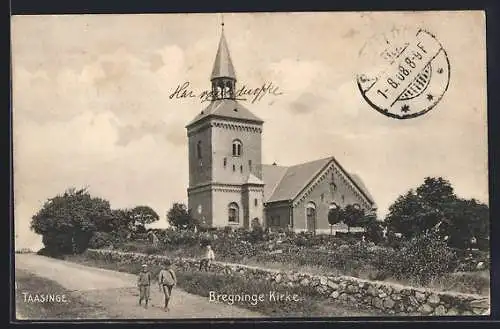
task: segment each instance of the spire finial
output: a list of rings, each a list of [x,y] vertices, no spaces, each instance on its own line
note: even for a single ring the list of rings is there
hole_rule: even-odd
[[[223,30],[224,28],[224,16],[222,12],[221,14],[221,24]]]

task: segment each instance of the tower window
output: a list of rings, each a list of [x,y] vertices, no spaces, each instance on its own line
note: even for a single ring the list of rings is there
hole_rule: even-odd
[[[244,166],[240,165],[240,172],[243,173],[243,167]]]
[[[252,160],[248,160],[249,169],[251,172],[252,168]]]
[[[254,200],[254,205],[257,206],[258,206],[258,200],[256,197]]]
[[[345,197],[343,194],[341,197],[342,199],[343,204],[345,201]]]
[[[241,156],[242,152],[242,145],[241,141],[237,140],[234,140],[232,144],[232,155],[235,156]]]
[[[234,163],[232,167],[234,173],[235,169],[236,170]]]
[[[227,164],[227,158],[224,158],[223,161],[224,168],[226,168]]]
[[[231,223],[238,223],[239,221],[239,207],[237,203],[233,202],[229,204],[228,209],[228,222]]]
[[[321,196],[321,200],[323,203],[324,199],[324,193],[322,193]]]
[[[199,141],[198,140],[196,149],[197,151],[197,158],[200,159],[202,158],[202,152],[201,148],[202,150],[201,143],[203,142]]]

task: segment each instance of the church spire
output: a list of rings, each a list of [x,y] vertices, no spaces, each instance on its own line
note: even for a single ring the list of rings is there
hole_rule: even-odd
[[[224,23],[222,20],[221,27],[221,35],[215,60],[211,76],[212,88],[214,96],[214,99],[234,99],[234,92],[236,80],[236,76],[225,37],[224,32]]]

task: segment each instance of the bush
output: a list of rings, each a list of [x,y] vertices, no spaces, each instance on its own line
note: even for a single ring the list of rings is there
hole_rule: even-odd
[[[255,242],[264,241],[265,232],[263,227],[262,226],[259,222],[256,222],[252,223],[252,229],[250,234],[251,240],[251,242]]]
[[[384,260],[385,264],[382,269],[387,270],[391,276],[397,279],[407,279],[414,280],[417,284],[426,285],[431,281],[453,270],[457,265],[457,260],[455,252],[447,246],[447,244],[434,233],[426,233],[416,237],[411,240],[403,242],[400,249],[392,254],[388,254]]]
[[[149,255],[156,254],[160,253],[161,251],[160,249],[154,246],[146,246],[143,251],[144,253]]]
[[[56,250],[52,250],[48,248],[45,247],[41,249],[35,254],[39,255],[54,258],[60,259],[64,259],[64,255]]]
[[[125,243],[121,246],[120,250],[121,249],[126,252],[135,252],[139,251],[140,248],[137,243],[131,242],[127,243]]]
[[[113,240],[111,234],[103,232],[95,232],[91,238],[89,242],[89,248],[94,249],[98,249],[106,247],[112,244]]]

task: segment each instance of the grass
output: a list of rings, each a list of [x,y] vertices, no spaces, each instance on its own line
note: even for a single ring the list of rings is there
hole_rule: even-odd
[[[15,275],[16,283],[16,316],[17,320],[37,320],[60,319],[68,319],[72,320],[92,317],[96,315],[96,311],[98,312],[102,310],[99,306],[90,304],[70,291],[61,286],[57,283],[53,281],[35,276],[30,273],[16,269]],[[38,303],[25,301],[25,294],[22,293],[27,293],[33,296],[37,294],[41,295],[49,294],[66,295],[67,302],[53,302]]]
[[[228,275],[209,272],[192,272],[176,271],[179,287],[187,292],[208,298],[210,291],[228,295],[255,294],[263,294],[267,297],[254,305],[248,301],[235,302],[234,305],[241,307],[273,317],[336,316],[366,316],[383,315],[373,309],[362,313],[357,309],[336,303],[325,297],[318,296],[312,287],[287,287],[271,282],[262,280],[248,280],[237,274]],[[137,274],[140,270],[140,264],[112,263],[101,260],[89,259],[82,255],[73,255],[65,259],[84,265],[103,268],[128,273]],[[287,301],[277,302],[268,298],[270,292],[286,293],[290,295],[297,294],[300,301]],[[151,270],[154,278],[159,272],[160,268],[152,265]]]

